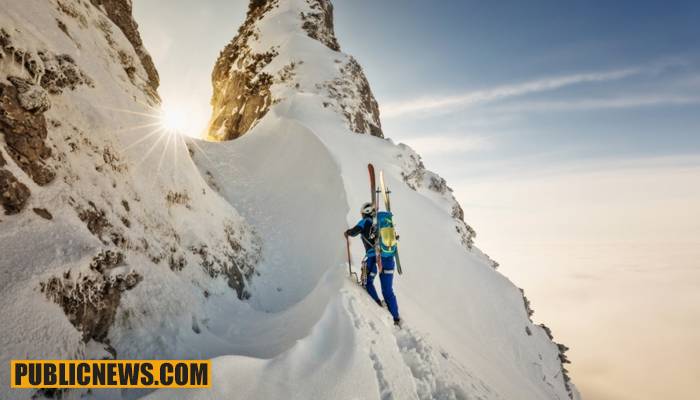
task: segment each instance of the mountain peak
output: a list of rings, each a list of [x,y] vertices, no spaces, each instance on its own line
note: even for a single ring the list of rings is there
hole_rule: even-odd
[[[329,0],[252,0],[249,5],[247,16],[237,35],[222,51],[216,63],[212,74],[213,94],[212,101],[213,111],[209,128],[209,139],[217,141],[235,139],[247,133],[268,111],[271,105],[298,93],[319,95],[319,107],[334,109],[341,115],[350,129],[357,133],[368,133],[374,136],[383,137],[378,106],[362,68],[354,58],[341,52],[334,30],[333,7]]]

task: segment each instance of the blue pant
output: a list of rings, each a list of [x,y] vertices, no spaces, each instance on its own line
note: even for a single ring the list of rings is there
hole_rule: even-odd
[[[389,310],[395,320],[399,320],[399,313],[397,301],[393,289],[393,277],[395,265],[393,257],[381,257],[383,270],[379,275],[382,294]],[[377,303],[381,302],[374,286],[373,280],[377,273],[376,255],[372,255],[367,257],[367,262],[368,274],[365,288],[369,294]]]

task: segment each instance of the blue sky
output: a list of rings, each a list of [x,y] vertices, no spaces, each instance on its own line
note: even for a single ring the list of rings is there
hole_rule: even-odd
[[[537,1],[531,2],[443,1],[439,3],[413,0],[392,1],[338,0],[336,4],[336,31],[344,51],[354,55],[362,63],[381,107],[386,134],[398,141],[431,145],[425,157],[428,164],[451,169],[459,157],[486,162],[483,168],[472,164],[474,173],[499,172],[493,167],[528,164],[533,167],[580,159],[659,156],[700,153],[700,47],[700,4],[696,2],[597,1]],[[159,21],[141,26],[145,39],[161,68],[162,82],[161,93],[166,101],[170,97],[181,97],[184,90],[192,100],[197,129],[206,122],[210,92],[209,74],[218,52],[233,36],[244,17],[247,1],[208,0],[199,2],[150,0],[135,2],[136,18]],[[440,139],[459,144],[447,154],[432,154]]]
[[[435,2],[397,1],[336,1],[336,28],[342,47],[362,61],[382,108],[387,135],[412,143],[411,139],[439,136],[462,143],[465,149],[479,150],[460,154],[474,160],[513,162],[524,157],[533,165],[600,157],[609,158],[691,154],[700,153],[700,32],[700,5],[696,2],[505,2],[447,1],[436,7]],[[461,155],[451,151],[451,159]]]
[[[646,400],[695,398],[700,343],[700,211],[700,1],[497,1],[335,0],[335,29],[343,51],[355,56],[363,67],[380,105],[385,135],[413,146],[423,157],[428,167],[446,178],[465,211],[465,219],[477,230],[477,245],[501,263],[501,271],[526,291],[536,310],[535,319],[552,327],[557,340],[571,346],[572,377],[587,400]],[[160,92],[166,107],[171,99],[188,99],[182,111],[188,115],[192,133],[205,128],[210,112],[210,72],[221,49],[232,39],[245,15],[247,0],[135,0],[134,9],[146,46],[153,56],[162,78]]]

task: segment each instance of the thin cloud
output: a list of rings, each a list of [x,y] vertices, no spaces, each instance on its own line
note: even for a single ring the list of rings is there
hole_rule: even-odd
[[[647,106],[670,105],[683,105],[696,104],[700,103],[700,96],[653,95],[648,95],[644,96],[607,98],[595,98],[571,100],[543,101],[530,101],[520,102],[516,104],[499,106],[497,111],[504,112],[546,111],[569,111],[598,109],[646,107]]]
[[[582,83],[618,80],[643,72],[643,68],[628,68],[611,71],[577,74],[539,79],[516,84],[498,86],[491,88],[469,92],[461,95],[418,99],[414,100],[386,104],[381,111],[384,117],[395,117],[408,113],[433,111],[447,108],[466,107],[482,103],[495,101],[518,96],[557,89],[563,87]]]
[[[484,136],[478,136],[474,135],[466,136],[430,135],[432,136],[423,136],[404,140],[405,143],[423,155],[444,155],[460,153],[465,153],[483,150],[492,147],[492,141],[488,138]]]

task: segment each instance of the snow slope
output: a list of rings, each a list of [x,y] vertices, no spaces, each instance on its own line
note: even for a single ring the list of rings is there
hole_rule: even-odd
[[[558,349],[543,328],[531,322],[520,290],[492,268],[493,262],[476,248],[465,245],[465,238],[455,223],[455,202],[448,190],[440,190],[440,178],[428,171],[419,171],[419,157],[409,148],[378,137],[353,133],[353,126],[342,110],[355,108],[353,93],[338,104],[327,89],[346,79],[345,68],[350,58],[304,32],[299,17],[325,7],[314,7],[317,1],[292,0],[273,3],[253,25],[257,36],[247,42],[253,53],[277,53],[258,73],[280,76],[270,88],[274,101],[248,132],[233,141],[216,143],[192,141],[195,162],[213,186],[252,224],[263,239],[263,258],[252,286],[251,307],[269,313],[259,315],[271,327],[282,336],[300,338],[280,347],[278,339],[258,338],[256,346],[269,340],[273,352],[248,351],[215,358],[213,389],[190,392],[164,390],[152,394],[149,398],[247,398],[518,399],[568,399]],[[342,231],[357,222],[359,204],[369,200],[366,165],[371,162],[385,173],[392,194],[405,274],[395,279],[401,313],[407,324],[401,331],[394,328],[389,313],[375,305],[360,287],[348,280]],[[351,250],[356,272],[363,250],[356,239]],[[308,317],[300,321],[284,316],[300,311]]]
[[[439,199],[415,192],[403,183],[399,161],[409,150],[384,139],[348,132],[336,112],[319,110],[323,97],[299,95],[278,104],[249,134],[229,143],[200,143],[194,158],[204,173],[212,173],[212,181],[264,238],[261,276],[253,282],[251,306],[271,312],[269,319],[305,308],[306,320],[283,319],[269,327],[276,332],[307,331],[308,336],[277,353],[243,352],[248,357],[228,356],[215,359],[214,398],[226,398],[237,393],[243,398],[420,398],[545,399],[568,398],[562,379],[558,350],[540,327],[529,322],[519,289],[491,268],[491,261],[476,249],[467,253],[454,229],[451,216]],[[357,220],[356,206],[368,198],[366,166],[369,161],[385,171],[388,184],[392,188],[405,275],[396,277],[396,289],[406,328],[399,331],[394,328],[389,313],[377,307],[363,291],[348,279],[342,231]],[[211,392],[190,393],[167,391],[155,393],[152,398],[211,398]],[[356,240],[352,249],[354,266],[359,265],[362,249]]]

